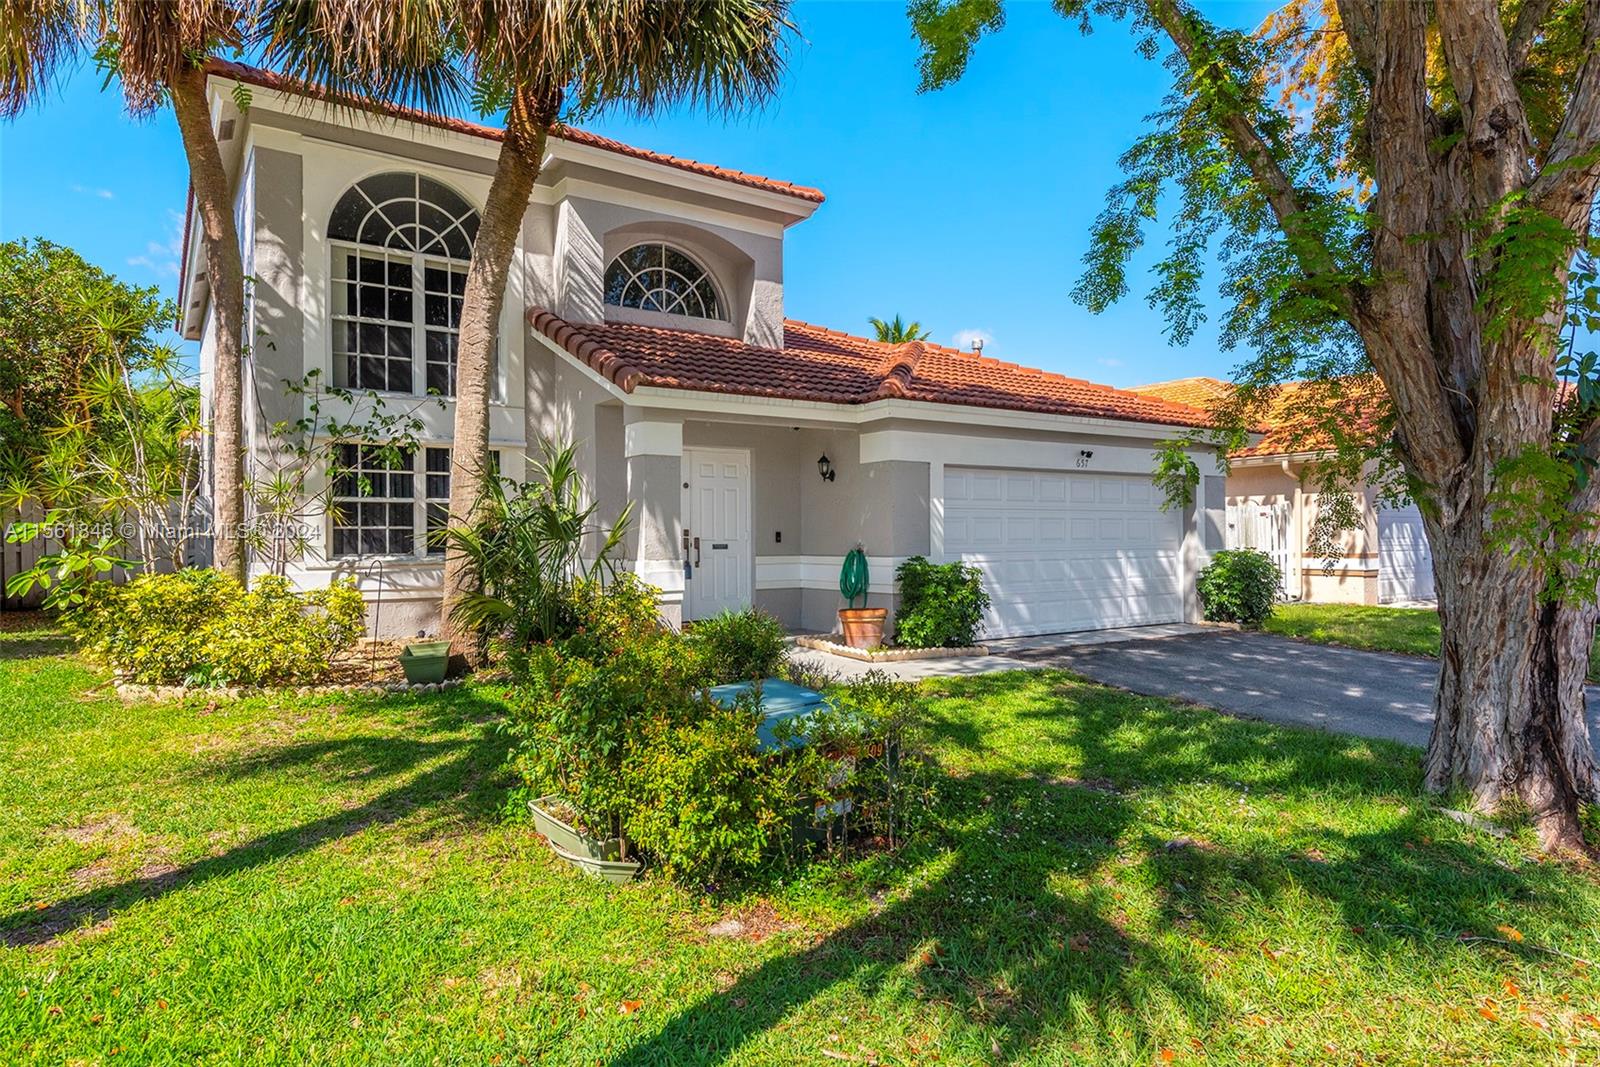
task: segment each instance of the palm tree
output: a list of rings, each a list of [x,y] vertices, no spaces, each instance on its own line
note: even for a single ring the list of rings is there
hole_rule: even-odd
[[[249,15],[246,3],[227,0],[22,0],[7,3],[0,25],[0,117],[12,118],[38,99],[65,66],[91,51],[119,76],[130,113],[146,115],[171,100],[190,169],[192,191],[201,226],[216,333],[216,354],[213,387],[215,565],[243,581],[247,562],[239,532],[244,521],[241,364],[244,297],[240,248],[227,180],[211,121],[203,59],[216,50],[241,45]]]
[[[880,342],[894,344],[925,340],[931,335],[919,323],[915,321],[908,323],[903,322],[900,315],[896,314],[893,320],[887,321],[874,317],[868,318],[876,333],[876,339]]]
[[[345,42],[342,51],[300,60],[268,51],[306,81],[325,82],[380,76],[398,42],[450,40],[458,49],[457,61],[473,84],[473,98],[480,111],[505,110],[504,134],[471,259],[459,329],[449,524],[453,532],[472,528],[479,509],[488,458],[489,372],[515,244],[541,167],[547,136],[556,131],[563,111],[580,115],[616,105],[644,115],[683,101],[724,114],[771,97],[782,73],[787,0],[703,0],[694,4],[648,0],[548,0],[536,4],[501,0],[399,0],[375,4],[360,0],[323,0],[311,17],[323,22],[318,39]],[[455,607],[480,582],[457,536],[447,544],[442,611],[445,632],[463,652],[470,649],[467,632],[451,618]]]

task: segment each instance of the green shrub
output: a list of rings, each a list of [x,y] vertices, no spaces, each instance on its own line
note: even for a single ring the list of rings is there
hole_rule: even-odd
[[[1264,552],[1248,549],[1218,551],[1198,576],[1197,587],[1208,620],[1235,622],[1256,628],[1270,616],[1279,595],[1282,577],[1280,570]]]
[[[847,800],[850,811],[840,821],[844,836],[876,840],[892,848],[897,846],[926,819],[933,806],[933,770],[919,735],[920,688],[915,684],[896,680],[881,670],[871,670],[852,683],[828,690],[826,709],[813,715],[804,727],[807,754],[812,763],[808,790],[819,812],[838,810]]]
[[[550,796],[587,834],[624,839],[624,855],[637,850],[671,877],[703,879],[751,869],[791,848],[803,811],[821,811],[820,825],[833,831],[834,813],[850,805],[845,834],[897,842],[928,804],[927,776],[910,740],[917,689],[876,672],[832,694],[830,705],[803,727],[806,743],[782,753],[762,752],[757,736],[761,718],[755,694],[726,709],[704,691],[708,647],[720,647],[699,634],[680,634],[657,625],[654,590],[620,580],[605,586],[583,586],[574,594],[573,617],[581,621],[572,637],[529,649],[511,706],[510,731],[516,740],[510,763],[523,782],[516,799]],[[773,623],[748,619],[721,628],[771,630]]]
[[[902,563],[895,574],[901,595],[895,621],[897,644],[908,647],[965,647],[975,644],[984,612],[991,601],[982,586],[981,571],[960,561],[935,565],[922,556],[914,556]]]
[[[519,666],[520,687],[513,701],[509,728],[517,740],[512,762],[530,794],[558,796],[587,832],[604,837],[619,836],[638,797],[623,768],[647,732],[690,722],[706,713],[706,701],[696,693],[703,670],[699,655],[683,638],[658,624],[655,590],[645,584],[621,578],[607,585],[582,583],[575,591],[571,609],[578,625],[570,638],[533,647]]]
[[[466,559],[482,588],[462,595],[455,601],[455,617],[484,642],[522,653],[538,642],[569,638],[579,624],[573,613],[578,585],[618,577],[615,558],[628,531],[633,504],[627,503],[609,528],[597,523],[598,503],[592,501],[579,472],[577,445],[540,440],[540,458],[533,464],[531,481],[520,485],[494,475],[484,479],[472,526],[451,526],[444,536],[450,547]]]
[[[786,649],[786,632],[782,623],[771,615],[756,609],[742,611],[726,611],[712,618],[695,622],[690,632],[691,640],[701,649],[711,684],[764,679],[776,675],[784,661]]]
[[[625,769],[638,796],[626,822],[629,835],[668,876],[707,881],[725,872],[750,871],[786,845],[800,805],[796,791],[799,769],[794,761],[760,752],[756,742],[761,713],[753,696],[731,708],[710,704],[697,720],[673,724],[659,722],[648,729]]]
[[[232,578],[214,570],[186,569],[172,574],[144,574],[121,586],[101,582],[92,587],[84,604],[69,615],[68,626],[86,652],[141,684],[268,685],[310,682],[326,671],[334,654],[354,643],[364,633],[364,604],[352,581],[336,581],[325,589],[297,594],[283,577],[263,576],[248,593]]]

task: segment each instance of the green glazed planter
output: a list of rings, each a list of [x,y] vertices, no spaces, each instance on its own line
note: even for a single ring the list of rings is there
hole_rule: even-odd
[[[450,641],[445,641],[414,642],[407,646],[398,658],[408,683],[413,684],[438,683],[445,679],[448,669],[450,657]]]
[[[637,861],[621,859],[622,847],[620,838],[596,838],[582,832],[555,814],[556,798],[548,796],[529,802],[537,831],[544,836],[557,856],[591,876],[616,884],[626,883],[636,876],[642,865]]]

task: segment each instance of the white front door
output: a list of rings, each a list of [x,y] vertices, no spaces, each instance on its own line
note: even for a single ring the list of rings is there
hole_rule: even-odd
[[[685,619],[703,619],[727,610],[743,610],[751,605],[750,458],[744,450],[683,449],[687,485],[684,509],[689,567],[685,588]]]
[[[989,638],[1182,621],[1183,599],[1180,581],[1181,522],[1178,513],[1161,509],[1161,498],[1150,477],[1091,473],[947,467],[944,475],[945,555],[978,566],[992,603],[984,621]]]

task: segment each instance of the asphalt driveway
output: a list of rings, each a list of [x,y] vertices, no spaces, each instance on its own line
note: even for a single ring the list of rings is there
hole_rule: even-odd
[[[1304,643],[1274,635],[1233,632],[1213,632],[1107,644],[1055,648],[1042,643],[1008,652],[1008,656],[1035,664],[1064,667],[1098,681],[1148,695],[1178,698],[1255,718],[1425,746],[1432,724],[1431,704],[1438,665],[1431,659]],[[1592,739],[1600,743],[1600,687],[1590,686],[1588,704]]]

